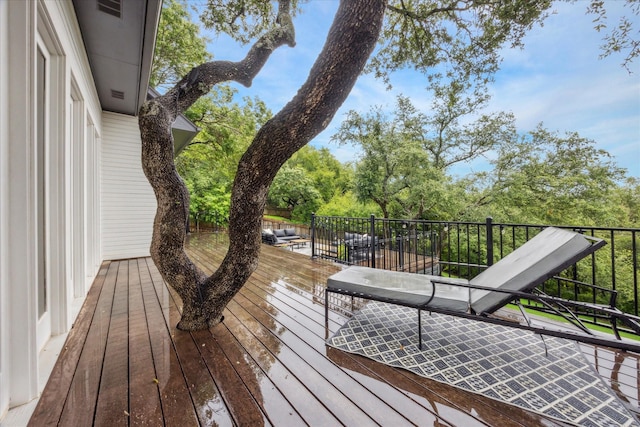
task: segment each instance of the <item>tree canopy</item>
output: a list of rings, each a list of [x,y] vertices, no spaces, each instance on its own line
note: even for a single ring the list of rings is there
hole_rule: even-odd
[[[492,216],[499,221],[508,221],[512,218],[522,218],[531,223],[564,225],[569,223],[582,225],[615,226],[630,225],[621,210],[623,205],[614,202],[615,193],[626,176],[625,171],[616,166],[611,157],[606,151],[595,148],[595,141],[580,137],[577,133],[568,132],[564,135],[544,129],[541,125],[522,137],[514,144],[502,148],[493,163],[494,167],[491,172],[482,174],[479,178],[485,178],[487,186],[482,194],[485,198],[483,204],[491,208]]]

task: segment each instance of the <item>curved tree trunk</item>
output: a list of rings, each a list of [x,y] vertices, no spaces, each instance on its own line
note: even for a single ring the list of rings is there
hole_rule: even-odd
[[[223,309],[244,284],[257,266],[260,247],[260,225],[269,187],[279,169],[290,156],[325,129],[350,92],[372,51],[379,36],[385,5],[384,0],[343,0],[340,5],[323,50],[314,65],[306,82],[291,101],[259,130],[251,145],[241,158],[232,191],[229,231],[230,246],[227,255],[216,272],[208,277],[193,264],[184,251],[185,227],[188,216],[188,192],[174,166],[171,126],[178,113],[185,110],[216,83],[233,80],[248,86],[274,49],[284,44],[294,45],[293,27],[288,12],[288,1],[281,1],[278,19],[280,27],[263,37],[254,45],[245,59],[238,63],[216,61],[196,67],[167,94],[148,102],[142,107],[139,120],[142,139],[142,162],[145,173],[155,192],[158,203],[150,254],[166,281],[178,292],[184,303],[182,317],[177,327],[186,330],[205,329],[220,322]]]

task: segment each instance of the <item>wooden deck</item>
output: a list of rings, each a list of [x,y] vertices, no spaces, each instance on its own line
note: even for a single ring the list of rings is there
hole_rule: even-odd
[[[327,277],[340,268],[328,262],[310,258],[294,252],[263,245],[260,267],[226,309],[224,322],[210,330],[191,333],[175,330],[182,302],[166,287],[150,258],[104,262],[30,421],[33,426],[145,425],[192,426],[200,425],[353,426],[381,425],[462,426],[516,426],[557,425],[543,417],[356,356],[326,347],[323,307],[323,289]],[[188,246],[191,256],[205,271],[211,271],[221,260],[226,249],[226,235],[206,234],[192,237]],[[346,321],[347,304],[331,311],[330,334]]]

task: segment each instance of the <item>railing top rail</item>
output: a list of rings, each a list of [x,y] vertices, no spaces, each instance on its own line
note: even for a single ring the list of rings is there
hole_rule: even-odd
[[[376,217],[375,220],[379,221],[403,223],[420,223],[441,224],[446,225],[450,224],[465,225],[486,225],[486,222],[462,221],[436,220],[405,219],[391,218],[380,218]],[[612,231],[635,232],[640,232],[640,228],[618,227],[586,226],[584,225],[552,225],[555,227],[565,229],[589,231]],[[504,223],[492,222],[493,227],[516,227],[543,228],[552,226],[549,224],[515,223]],[[322,218],[346,220],[365,221],[369,221],[370,217],[353,217],[327,216],[317,215],[316,218]]]

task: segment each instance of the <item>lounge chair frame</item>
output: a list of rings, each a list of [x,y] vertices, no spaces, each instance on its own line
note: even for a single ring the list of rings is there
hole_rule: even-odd
[[[612,293],[608,305],[580,302],[547,295],[536,287],[556,275],[606,244],[604,240],[588,236],[578,236],[592,243],[570,255],[548,271],[540,272],[528,282],[519,284],[519,289],[502,289],[498,287],[478,285],[462,279],[458,279],[375,269],[367,267],[351,267],[329,277],[325,294],[325,322],[328,327],[329,293],[335,293],[370,300],[379,301],[418,309],[418,336],[419,348],[422,348],[421,320],[421,311],[434,312],[486,322],[531,331],[538,334],[558,337],[591,344],[616,348],[640,353],[640,342],[621,338],[618,328],[618,322],[623,323],[640,335],[640,317],[624,313],[615,307],[617,292],[591,285],[592,287]],[[522,297],[539,303],[555,314],[562,316],[571,328],[550,328],[550,325],[540,326],[533,325],[519,302]],[[610,320],[615,337],[589,330],[572,310],[575,309],[595,313]],[[465,289],[469,299],[465,307],[461,306],[462,301],[434,300],[439,286]],[[517,267],[519,256],[527,251],[526,244],[537,238],[539,242],[553,233],[563,233],[570,238],[569,234],[578,235],[578,233],[549,227],[516,250],[508,262]],[[496,310],[515,300],[520,307],[524,320],[519,322],[495,315]],[[386,279],[392,282],[409,281],[414,285],[424,283],[424,288],[418,293],[395,288],[384,287]],[[484,292],[484,296],[490,296],[490,304],[476,304],[483,309],[474,311],[473,292]],[[379,278],[378,283],[370,283],[372,277]],[[362,275],[367,275],[368,279],[358,279]]]

